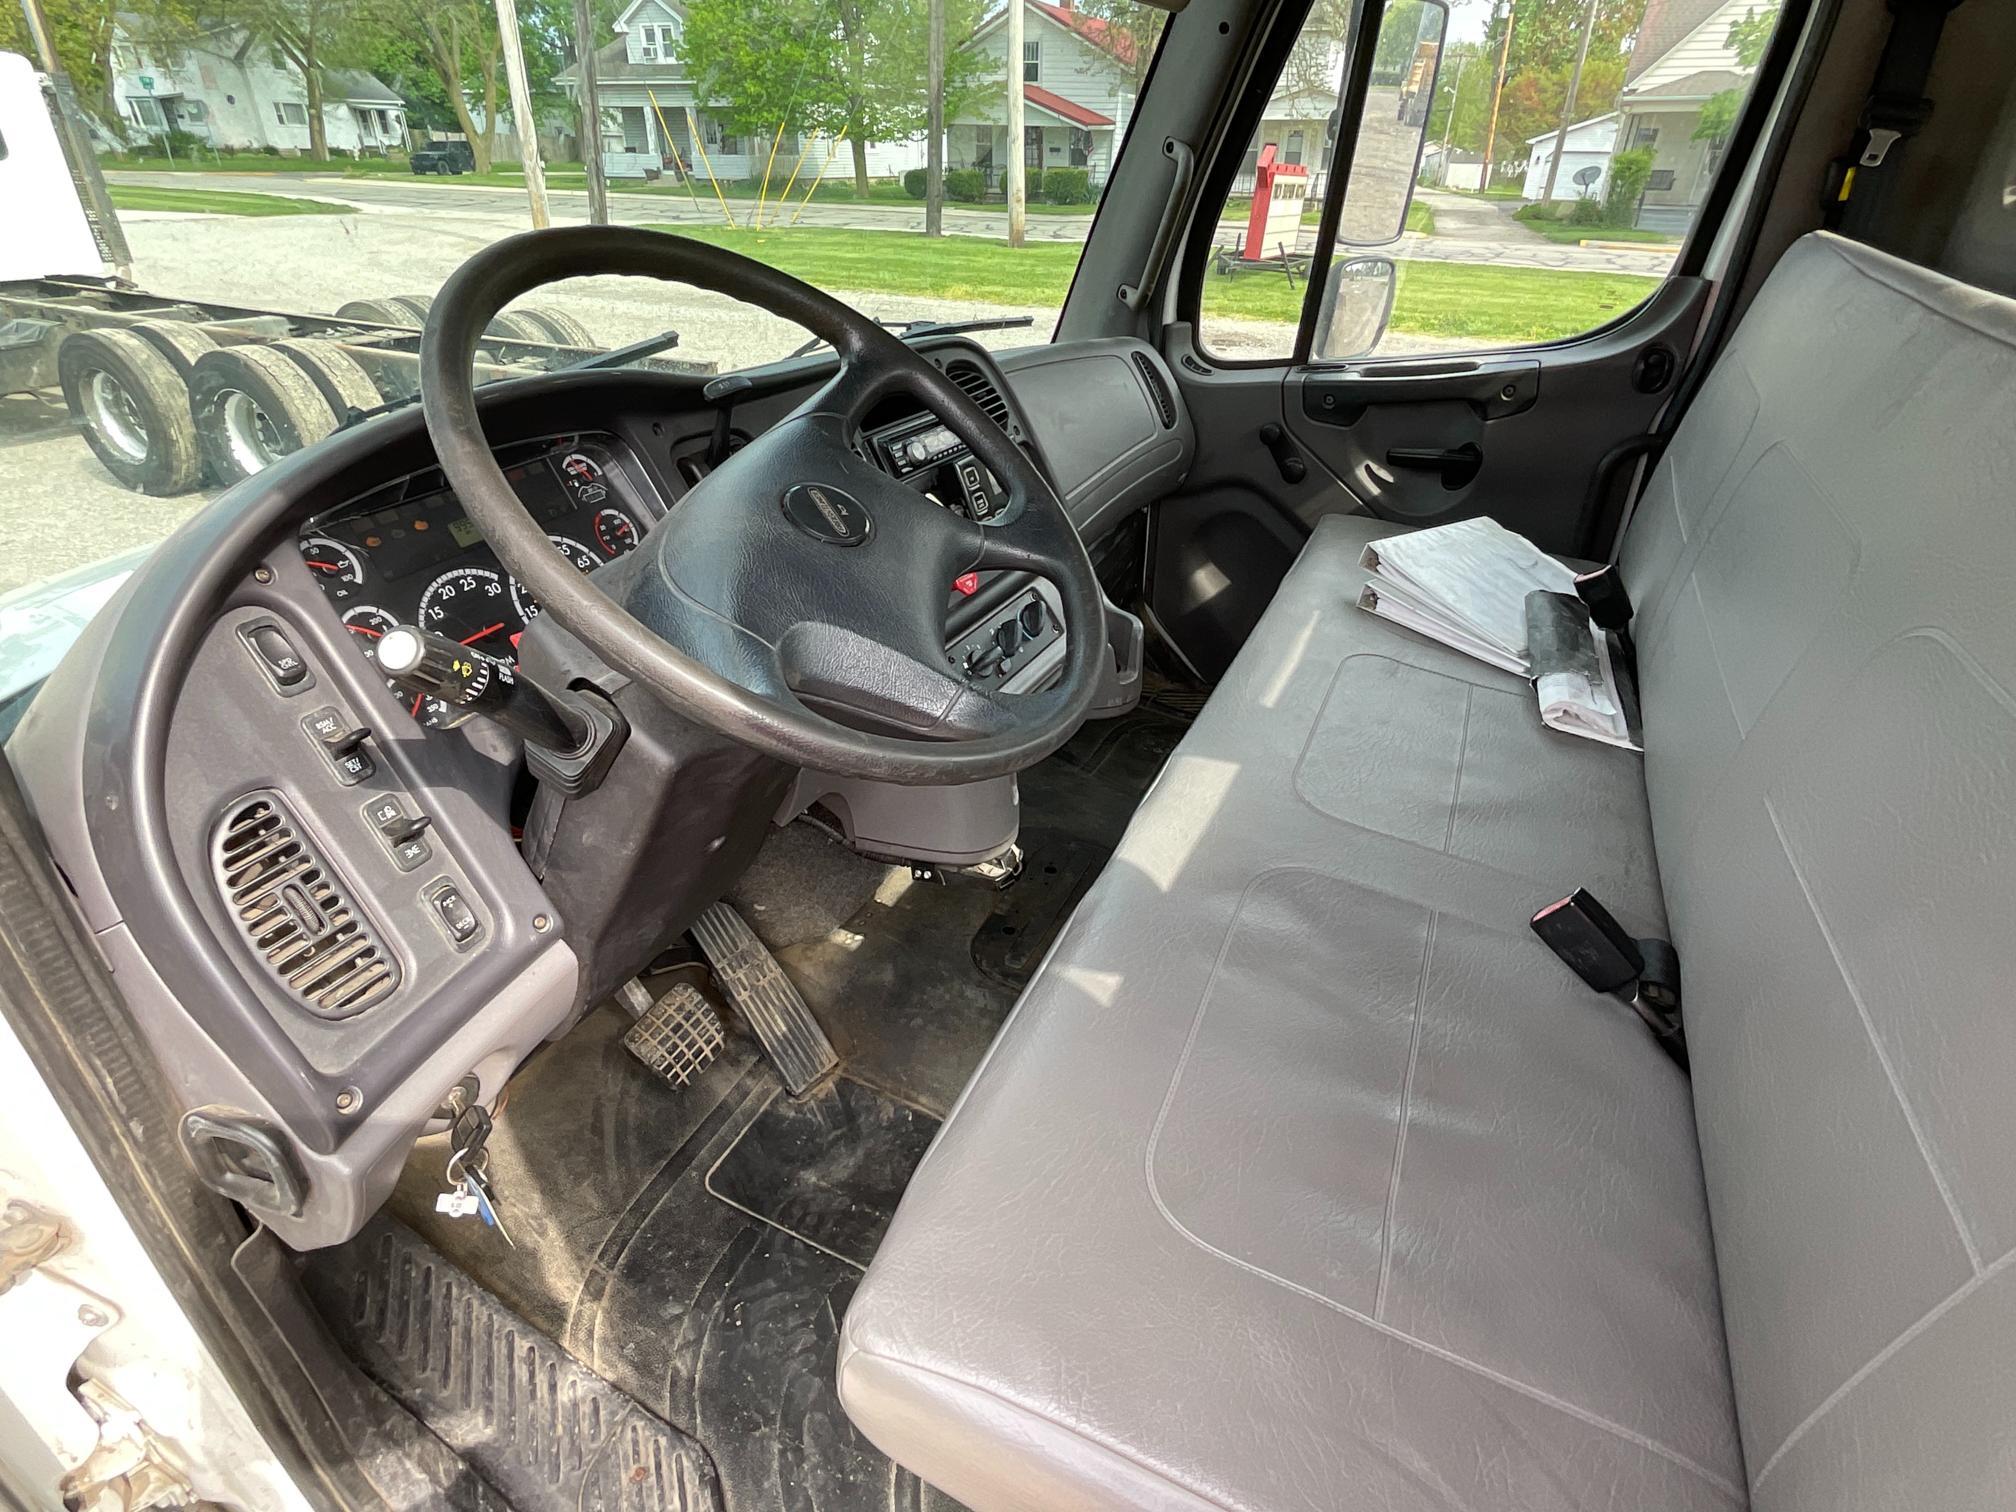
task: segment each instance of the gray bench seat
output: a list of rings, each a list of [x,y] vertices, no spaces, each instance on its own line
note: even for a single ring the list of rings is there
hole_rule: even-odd
[[[839,1385],[849,1414],[887,1453],[980,1512],[1027,1508],[1448,1509],[1968,1508],[2011,1505],[2016,1216],[2016,1039],[2003,1004],[2016,973],[2016,618],[2004,575],[2016,556],[2016,311],[2006,302],[1830,237],[1811,237],[1782,261],[1652,480],[1622,557],[1639,611],[1648,757],[1545,732],[1527,686],[1356,610],[1359,548],[1393,527],[1342,517],[1321,526],[1001,1034],[922,1166],[844,1324]],[[1536,906],[1586,884],[1637,932],[1671,933],[1682,950],[1695,1078],[1690,1086],[1622,1005],[1587,992],[1525,929]]]

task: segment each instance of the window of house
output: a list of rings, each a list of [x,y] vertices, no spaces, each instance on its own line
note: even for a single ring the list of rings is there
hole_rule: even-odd
[[[159,129],[165,124],[158,102],[151,97],[137,96],[130,99],[131,113],[137,125],[148,129]]]
[[[307,126],[307,116],[305,105],[297,102],[274,102],[274,109],[277,122],[284,126]]]
[[[675,40],[675,30],[670,24],[648,23],[640,27],[639,58],[644,61],[667,61],[673,56]]]
[[[1780,13],[1778,0],[1762,0],[1685,37],[1642,25],[1640,3],[1474,5],[1432,0],[1383,0],[1364,109],[1349,142],[1335,123],[1350,65],[1349,7],[1315,1],[1266,104],[1206,243],[1189,249],[1202,268],[1197,318],[1202,343],[1226,360],[1275,361],[1302,351],[1318,361],[1407,353],[1475,351],[1572,339],[1613,323],[1645,302],[1667,276],[1714,179],[1722,157]],[[1332,178],[1340,194],[1337,243],[1327,267],[1310,266]],[[1386,318],[1352,323],[1336,293],[1346,287],[1354,300],[1391,292]],[[1707,72],[1726,85],[1706,100],[1683,100],[1672,85]],[[1368,332],[1377,346],[1339,351],[1346,334]],[[1543,255],[1507,258],[1512,245],[1542,249]],[[1264,144],[1281,143],[1266,175]],[[1419,184],[1428,149],[1430,185]]]
[[[1025,40],[1023,46],[1023,65],[1024,79],[1026,83],[1040,83],[1041,39],[1031,38]]]

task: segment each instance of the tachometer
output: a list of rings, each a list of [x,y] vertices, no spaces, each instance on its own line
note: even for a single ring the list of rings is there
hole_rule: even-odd
[[[417,618],[420,626],[499,660],[509,660],[513,636],[522,629],[522,619],[512,604],[503,574],[489,568],[468,566],[451,569],[433,580],[421,596]]]
[[[637,524],[622,510],[611,507],[602,509],[596,516],[593,525],[595,539],[607,558],[613,559],[626,554],[637,547],[640,538]]]
[[[581,573],[589,574],[600,564],[600,559],[578,542],[561,535],[548,535],[549,543]],[[540,607],[530,591],[514,577],[510,580],[510,595],[514,608],[524,622],[528,623],[540,613]]]

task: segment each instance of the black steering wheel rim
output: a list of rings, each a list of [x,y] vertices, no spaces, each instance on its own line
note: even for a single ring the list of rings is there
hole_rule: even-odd
[[[825,773],[911,785],[950,785],[1014,773],[1053,752],[1078,728],[1097,688],[1105,643],[1103,598],[1084,546],[1044,472],[937,367],[863,314],[791,276],[725,249],[637,227],[578,227],[523,233],[476,252],[444,285],[430,308],[420,354],[423,417],[447,480],[504,565],[538,597],[543,613],[683,717],[776,759]],[[652,561],[621,576],[621,603],[559,556],[503,475],[481,426],[471,369],[485,327],[512,299],[559,279],[610,274],[641,276],[713,290],[791,320],[833,345],[841,370],[814,397],[708,478],[705,510],[696,487],[645,537]],[[1061,679],[1046,693],[997,696],[975,691],[943,669],[943,606],[957,572],[992,567],[1032,571],[1054,583],[1062,602],[1065,646]],[[999,525],[964,521],[870,468],[845,447],[869,406],[897,392],[912,395],[952,429],[1007,488]],[[859,551],[823,549],[804,529],[785,526],[784,492],[822,480],[778,483],[810,469],[840,475],[890,517],[862,538]],[[801,562],[784,595],[736,578],[765,554]],[[938,715],[891,726],[858,714],[881,699],[920,717],[941,699]],[[887,663],[860,680],[874,684],[874,697],[849,698],[847,669],[877,662]],[[699,545],[691,554],[724,579],[697,585],[675,547]],[[798,697],[807,679],[823,679],[821,703],[850,717],[844,724]],[[903,628],[902,647],[880,646],[878,611]],[[859,595],[828,590],[852,574],[873,579]],[[897,591],[911,569],[925,598],[914,603]],[[925,667],[925,637],[934,616],[941,635]],[[771,607],[781,596],[803,619]]]

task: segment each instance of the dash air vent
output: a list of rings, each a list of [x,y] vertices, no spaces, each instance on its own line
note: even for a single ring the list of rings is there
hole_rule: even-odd
[[[1133,359],[1139,373],[1157,409],[1163,428],[1170,429],[1176,425],[1176,414],[1173,399],[1160,371],[1152,360],[1144,353],[1136,351]]]
[[[213,861],[226,904],[251,947],[295,1002],[330,1020],[349,1017],[386,999],[399,984],[396,964],[337,886],[336,879],[275,797],[258,794],[241,802],[222,822],[213,845]]]
[[[1010,411],[1005,399],[985,372],[975,364],[967,361],[954,361],[946,366],[946,376],[959,387],[1005,432],[1009,427]]]

